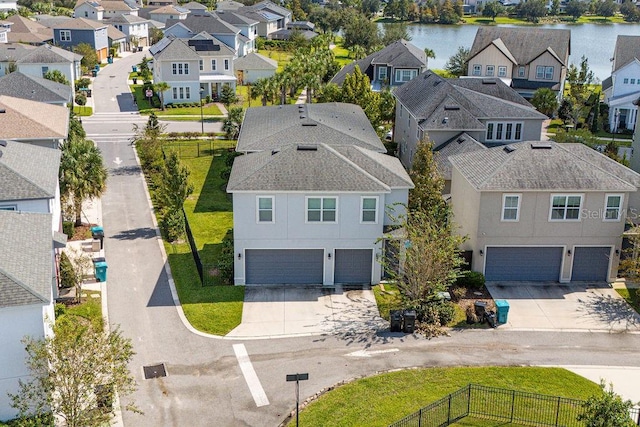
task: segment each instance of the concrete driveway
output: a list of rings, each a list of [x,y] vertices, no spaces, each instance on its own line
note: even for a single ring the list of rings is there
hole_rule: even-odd
[[[487,282],[487,287],[494,299],[506,299],[509,303],[508,323],[499,327],[526,330],[546,330],[628,332],[640,332],[640,317],[617,293],[609,284],[576,284],[517,282],[504,283],[500,282]]]
[[[334,289],[315,287],[283,286],[279,287],[247,286],[245,290],[242,323],[226,336],[233,338],[259,338],[327,334],[355,334],[388,328],[387,323],[380,317],[372,290],[343,290],[339,287]]]

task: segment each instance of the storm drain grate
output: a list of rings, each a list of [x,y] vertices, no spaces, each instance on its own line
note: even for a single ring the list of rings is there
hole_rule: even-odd
[[[164,364],[156,364],[158,365],[143,366],[144,375],[145,379],[151,379],[155,378],[166,377],[167,375],[166,369]]]

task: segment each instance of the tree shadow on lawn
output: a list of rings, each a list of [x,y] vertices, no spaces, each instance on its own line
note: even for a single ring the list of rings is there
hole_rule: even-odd
[[[214,156],[209,166],[206,177],[203,183],[194,209],[194,213],[207,212],[232,212],[231,196],[226,193],[225,187],[227,181],[220,177],[220,173],[225,167],[224,160],[224,156]]]

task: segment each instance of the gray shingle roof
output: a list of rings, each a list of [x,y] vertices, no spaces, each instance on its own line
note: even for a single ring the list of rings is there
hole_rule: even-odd
[[[173,60],[199,60],[200,56],[192,49],[187,44],[184,40],[176,38],[172,40],[161,50],[157,52],[151,52],[156,60],[170,61]]]
[[[207,10],[207,7],[204,5],[200,3],[193,1],[186,3],[181,6],[189,10]]]
[[[28,43],[41,43],[53,39],[53,31],[41,24],[16,14],[9,17],[7,20],[13,23],[11,30],[8,34],[8,41],[11,43],[17,42]]]
[[[347,74],[352,74],[357,64],[363,73],[368,73],[369,67],[376,64],[386,64],[398,68],[417,68],[422,69],[427,67],[427,60],[425,52],[407,41],[403,40],[398,40],[379,51],[375,52],[360,60],[351,63],[345,66],[332,78],[331,82],[341,85],[344,81]]]
[[[238,28],[220,19],[216,16],[209,14],[202,15],[188,15],[186,19],[183,20],[171,19],[166,20],[166,29],[177,23],[180,23],[186,27],[195,34],[205,31],[210,34],[236,34],[240,32]]]
[[[51,300],[51,293],[54,277],[52,258],[53,243],[51,225],[52,218],[50,214],[0,211],[0,277],[0,307],[6,307],[36,304],[48,304]]]
[[[56,29],[67,29],[94,30],[104,28],[106,28],[108,25],[102,22],[88,19],[84,18],[74,18],[61,23],[51,28]]]
[[[0,61],[6,61],[11,60],[16,62],[25,56],[32,51],[37,48],[37,46],[27,45],[19,43],[0,43]]]
[[[256,24],[260,21],[251,18],[250,17],[241,15],[232,11],[217,10],[214,14],[221,19],[233,25],[251,25]]]
[[[537,111],[525,100],[512,89],[507,86],[499,79],[445,79],[428,70],[395,90],[394,94],[400,103],[415,116],[423,130],[458,130],[462,131],[483,130],[484,126],[480,119],[515,118],[545,120],[547,117]]]
[[[354,192],[388,192],[393,188],[410,188],[413,184],[397,158],[355,147],[333,147],[326,144],[318,144],[312,149],[300,149],[294,145],[290,145],[279,151],[246,154],[235,159],[227,188],[228,192],[251,191],[329,191]],[[385,157],[384,161],[379,161],[381,157]]]
[[[469,58],[472,58],[496,40],[499,38],[515,60],[516,64],[524,65],[529,63],[550,48],[559,59],[561,63],[566,65],[566,59],[570,53],[570,40],[571,34],[570,30],[541,28],[521,28],[486,26],[482,26],[478,28],[475,39],[470,51]]]
[[[107,26],[107,35],[110,40],[119,40],[126,39],[127,36],[121,31],[112,25]]]
[[[452,175],[452,165],[448,158],[451,156],[487,149],[488,148],[466,133],[462,132],[434,149],[435,153],[435,158],[439,172],[443,176],[445,180],[450,180]]]
[[[127,14],[119,14],[105,22],[111,24],[115,23],[124,24],[138,24],[148,22],[150,21],[135,15]]]
[[[278,66],[277,61],[266,57],[254,52],[252,52],[243,57],[237,58],[234,62],[234,70],[276,70]]]
[[[268,0],[264,0],[260,2],[248,7],[249,8],[257,11],[266,10],[284,17],[291,14],[290,10],[280,6]]]
[[[614,54],[614,58],[613,71],[616,71],[622,67],[637,59],[640,60],[640,36],[634,36],[618,35],[617,37]]]
[[[357,105],[341,103],[320,103],[320,104],[286,105],[248,108],[241,129],[236,150],[240,152],[247,152],[280,149],[285,146],[295,144],[315,144],[326,143],[332,146],[345,145],[354,145],[385,153],[386,150],[361,108]]]
[[[637,183],[640,176],[601,154],[581,144],[560,144],[546,141],[540,142],[535,141],[512,144],[506,147],[497,147],[449,157],[451,162],[469,182],[472,186],[481,191],[516,191],[539,190],[583,191],[614,191],[633,192],[637,190]],[[510,153],[509,147],[513,149]]]
[[[1,155],[0,160],[0,200],[7,201],[54,198],[58,187],[58,175],[61,153],[57,150],[8,140],[5,146],[0,146]]]
[[[0,95],[0,109],[5,110],[0,115],[0,139],[15,139],[19,140],[30,139],[63,139],[68,136],[69,116],[69,112],[67,107],[56,105],[46,104],[18,98]]]
[[[81,60],[82,56],[70,51],[65,50],[58,47],[45,44],[46,45],[39,46],[27,53],[15,62],[22,64],[25,63],[70,63]]]
[[[73,98],[73,91],[71,86],[51,81],[43,78],[27,75],[16,71],[0,77],[0,95],[5,95],[18,98],[47,103],[54,104],[70,103]]]

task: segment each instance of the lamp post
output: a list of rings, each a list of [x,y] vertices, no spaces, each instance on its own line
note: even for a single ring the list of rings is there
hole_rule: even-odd
[[[294,374],[286,374],[286,382],[295,381],[296,383],[296,427],[298,427],[299,423],[299,381],[308,380],[309,376],[308,373],[303,373],[301,374],[298,373]]]
[[[204,88],[202,86],[199,91],[200,95],[201,123],[201,132],[204,136],[204,126],[203,107],[203,100],[202,102],[204,92]]]

